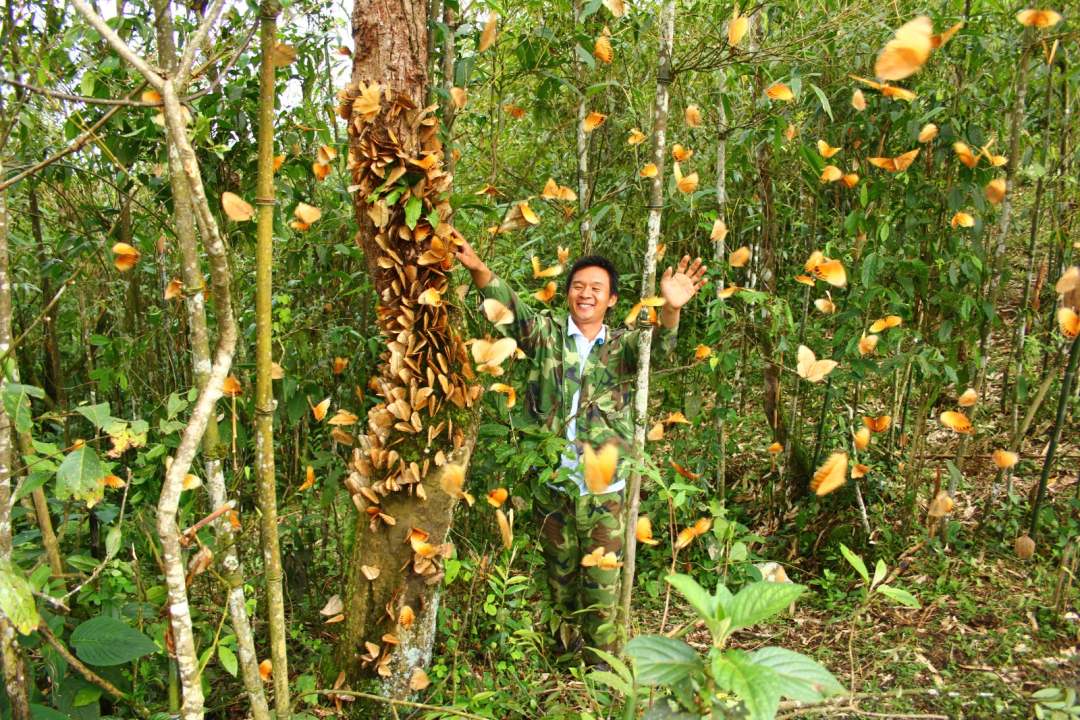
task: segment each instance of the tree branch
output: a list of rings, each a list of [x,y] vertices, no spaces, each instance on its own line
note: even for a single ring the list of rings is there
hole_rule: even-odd
[[[36,173],[51,164],[82,148],[95,134],[105,124],[125,106],[117,105],[108,110],[101,118],[80,135],[66,148],[19,173],[5,181],[0,182],[0,192],[20,181]],[[143,83],[128,95],[129,100],[136,93],[140,92],[146,83]],[[83,0],[72,0],[78,2]]]
[[[161,103],[149,103],[138,100],[106,98],[99,98],[62,92],[33,85],[9,78],[0,76],[0,82],[28,90],[35,93],[63,100],[109,106],[148,107],[160,107]]]
[[[85,0],[69,0],[79,12],[102,36],[114,49],[120,57],[128,62],[145,77],[148,82],[156,89],[160,91],[164,88],[164,78],[127,44]]]
[[[207,38],[211,27],[215,24],[224,7],[224,0],[216,0],[194,33],[188,40],[184,48],[176,75],[175,85],[178,92],[183,92],[191,78],[191,70],[194,62],[195,54]],[[83,0],[72,0],[80,2]]]

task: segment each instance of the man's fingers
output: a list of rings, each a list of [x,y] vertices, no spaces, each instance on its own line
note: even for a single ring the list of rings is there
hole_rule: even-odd
[[[680,260],[678,264],[678,273],[685,273],[688,265],[690,261],[689,255],[684,255]]]
[[[668,266],[666,270],[664,272],[662,276],[663,280],[671,277],[673,273],[673,270],[671,266]]]

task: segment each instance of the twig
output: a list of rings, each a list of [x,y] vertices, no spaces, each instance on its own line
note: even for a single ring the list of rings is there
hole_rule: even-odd
[[[66,600],[77,593],[88,584],[97,578],[106,565],[112,560],[114,555],[106,553],[106,557],[96,566],[89,577],[62,597],[61,600]],[[117,522],[118,527],[122,524],[124,517],[126,505],[126,501],[131,483],[131,473],[129,468],[127,475],[127,482],[124,486],[124,492],[122,498],[121,506]]]
[[[138,100],[107,98],[99,98],[62,92],[33,85],[9,78],[0,76],[0,82],[25,89],[35,93],[63,100],[93,104],[111,106],[142,107],[161,107],[161,102],[151,103]]]
[[[192,67],[194,62],[195,54],[205,41],[212,26],[216,24],[218,18],[224,7],[224,0],[215,0],[195,32],[188,40],[184,48],[174,82],[177,90],[185,90],[191,78]],[[81,2],[83,0],[72,0]]]
[[[58,653],[89,682],[97,686],[109,694],[129,704],[138,715],[143,718],[149,718],[151,714],[150,710],[135,699],[127,695],[107,680],[98,675],[79,660],[70,651],[52,632],[43,621],[37,628],[39,632]]]
[[[45,318],[60,299],[68,286],[73,284],[75,279],[86,265],[84,261],[61,286],[50,301],[39,313],[35,318],[11,344],[9,348],[0,356],[0,363],[3,363],[14,350],[19,347],[21,343],[29,333],[40,322]]]
[[[485,717],[452,708],[433,705],[411,701],[394,699],[370,693],[358,691],[342,690],[319,689],[301,693],[297,698],[315,694],[335,696],[340,695],[360,698],[388,704],[392,706],[410,707],[415,709],[436,711],[472,720],[489,720]]]
[[[80,135],[66,148],[19,173],[5,181],[0,182],[0,192],[64,157],[82,148],[83,145],[93,138],[97,130],[103,126],[125,106],[119,105],[110,109],[96,122]],[[140,91],[145,86],[145,82],[129,94],[128,98]],[[78,2],[83,0],[72,0]]]
[[[236,504],[235,500],[230,500],[216,509],[208,515],[197,522],[182,533],[180,540],[181,545],[186,547],[198,531],[219,517],[226,512],[233,509]]]

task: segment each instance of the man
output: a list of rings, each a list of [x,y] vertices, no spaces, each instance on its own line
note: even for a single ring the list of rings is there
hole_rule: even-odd
[[[558,638],[563,650],[574,651],[582,642],[610,652],[618,640],[616,611],[623,539],[623,507],[626,465],[621,462],[612,483],[600,494],[590,493],[580,468],[583,442],[595,448],[615,442],[624,457],[631,448],[634,425],[632,413],[640,333],[654,330],[610,329],[604,322],[606,314],[618,301],[618,272],[609,259],[593,255],[577,260],[566,277],[567,314],[540,313],[527,305],[465,243],[456,254],[484,297],[499,301],[513,312],[513,322],[495,327],[501,333],[515,339],[530,361],[524,393],[525,406],[534,421],[571,442],[561,464],[565,470],[537,487],[532,503],[542,519],[540,538],[554,607],[561,616]],[[681,310],[705,282],[706,267],[684,255],[675,271],[669,266],[659,283],[664,303],[659,312],[659,339],[663,355],[673,348]],[[615,555],[617,563],[585,559],[598,548]],[[572,617],[579,614],[582,639]]]

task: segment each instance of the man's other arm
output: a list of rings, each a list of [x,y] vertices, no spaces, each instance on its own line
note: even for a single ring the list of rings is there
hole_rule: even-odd
[[[499,277],[490,270],[466,240],[456,253],[457,259],[470,273],[474,284],[485,299],[494,299],[506,306],[513,314],[513,321],[508,324],[495,326],[496,331],[505,336],[512,337],[516,340],[524,352],[530,352],[541,336],[543,324],[549,320],[521,301],[517,294]]]

